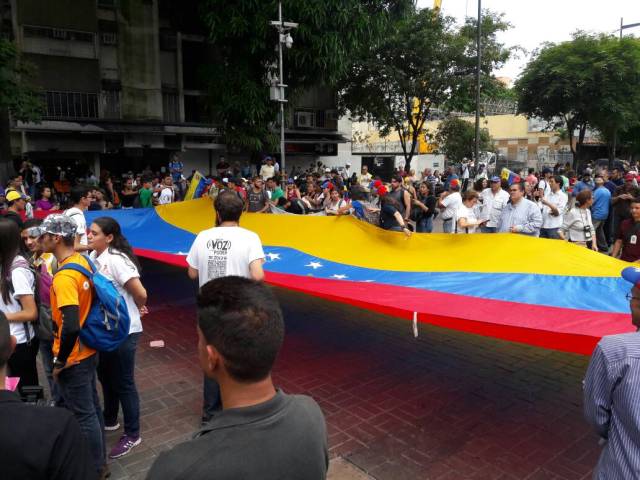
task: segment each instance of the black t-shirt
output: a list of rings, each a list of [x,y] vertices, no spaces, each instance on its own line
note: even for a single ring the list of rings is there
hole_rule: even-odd
[[[622,240],[622,247],[621,260],[633,262],[640,260],[640,223],[636,223],[631,219],[626,219],[621,222],[618,230],[616,238]]]
[[[60,408],[28,405],[21,402],[18,394],[5,390],[0,390],[0,463],[2,471],[0,477],[8,479],[51,480],[92,480],[98,476],[88,449],[88,442],[84,439],[77,421],[71,412]]]
[[[124,190],[123,192],[122,190],[120,199],[121,201],[121,205],[122,207],[131,208],[134,206],[134,202],[137,196],[138,196],[138,192],[133,192],[125,194]]]
[[[19,214],[11,210],[7,210],[3,216],[3,217],[14,222],[18,225],[19,230],[22,231],[24,224],[23,220]]]
[[[222,410],[191,440],[176,446],[170,451],[161,453],[152,466],[147,478],[155,480],[174,479],[206,480],[210,479],[223,480],[250,479],[271,480],[290,479],[323,480],[326,476],[328,465],[327,434],[323,415],[318,405],[312,398],[301,395],[288,395],[278,391],[274,397],[266,402],[249,407]]]
[[[380,227],[387,230],[391,229],[395,227],[401,227],[395,217],[395,213],[399,210],[393,206],[389,204],[383,205],[380,210]]]
[[[428,209],[427,213],[424,210],[420,209],[420,214],[419,219],[423,219],[432,217],[435,212],[436,204],[436,196],[430,195],[426,197],[419,197],[419,199]]]

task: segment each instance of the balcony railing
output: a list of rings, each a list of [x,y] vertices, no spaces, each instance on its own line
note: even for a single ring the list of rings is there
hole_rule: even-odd
[[[51,119],[94,119],[99,117],[98,97],[98,93],[72,92],[48,91],[45,94],[46,111],[44,117]]]

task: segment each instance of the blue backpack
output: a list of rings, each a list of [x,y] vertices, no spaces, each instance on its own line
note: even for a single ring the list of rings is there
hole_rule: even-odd
[[[83,344],[100,351],[108,352],[116,350],[128,337],[130,325],[130,319],[125,299],[119,292],[113,282],[99,272],[89,258],[84,257],[91,268],[91,272],[79,264],[70,263],[59,268],[58,272],[65,270],[73,270],[85,276],[91,281],[94,291],[93,302],[87,317],[80,331],[79,337]]]

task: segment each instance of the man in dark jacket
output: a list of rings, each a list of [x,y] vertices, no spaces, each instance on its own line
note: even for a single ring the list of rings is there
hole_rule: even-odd
[[[12,354],[16,343],[15,337],[11,336],[8,322],[4,314],[0,312],[0,477],[5,479],[54,480],[81,480],[97,478],[97,473],[93,465],[78,423],[72,413],[65,409],[43,406],[30,405],[22,402],[18,394],[5,388],[7,372],[7,361]]]

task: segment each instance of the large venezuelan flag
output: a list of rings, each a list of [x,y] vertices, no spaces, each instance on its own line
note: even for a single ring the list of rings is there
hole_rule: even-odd
[[[271,284],[409,319],[463,331],[571,352],[590,354],[596,342],[604,335],[633,331],[625,295],[630,285],[619,276],[626,263],[566,242],[508,234],[477,235],[417,234],[409,238],[400,233],[385,231],[350,217],[244,214],[240,225],[258,233],[265,247],[267,280]],[[148,209],[110,211],[139,255],[181,266],[186,266],[185,257],[196,233],[214,225],[214,214],[210,199],[201,199]],[[106,212],[88,212],[87,223]]]

